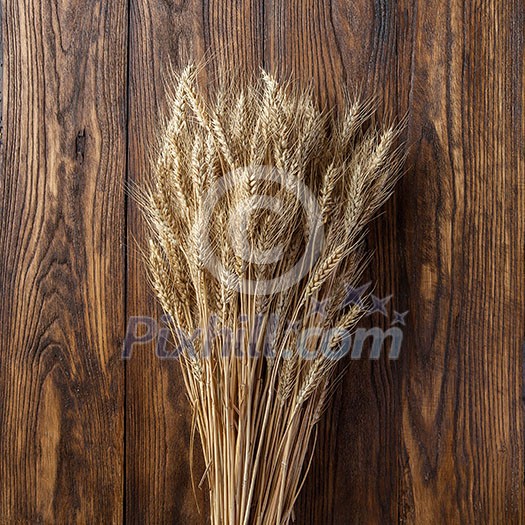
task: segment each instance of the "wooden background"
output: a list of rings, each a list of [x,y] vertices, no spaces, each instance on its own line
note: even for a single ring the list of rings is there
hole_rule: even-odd
[[[143,230],[135,204],[126,197],[125,184],[143,181],[148,175],[148,154],[165,107],[165,80],[169,66],[220,53],[227,64],[251,71],[259,67],[315,85],[320,96],[331,103],[339,99],[344,86],[359,86],[366,94],[376,93],[385,111],[394,116],[408,115],[408,140],[411,145],[406,174],[385,214],[375,224],[368,237],[376,252],[370,271],[379,295],[393,294],[392,307],[409,312],[399,361],[354,362],[321,431],[320,444],[297,514],[298,524],[521,524],[525,523],[525,476],[523,342],[525,337],[524,4],[519,0],[2,0],[3,39],[0,221],[0,524],[73,523],[199,524],[206,522],[205,495],[199,490],[200,515],[192,493],[188,469],[189,417],[176,363],[157,360],[151,347],[138,350],[128,362],[120,358],[127,319],[132,315],[158,315],[135,246],[143,241]]]

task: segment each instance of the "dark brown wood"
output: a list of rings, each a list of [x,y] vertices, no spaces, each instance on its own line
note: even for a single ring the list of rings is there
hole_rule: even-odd
[[[399,435],[401,416],[399,366],[383,357],[379,362],[355,361],[350,364],[347,375],[325,420],[319,427],[318,442],[311,473],[296,509],[297,521],[304,524],[392,523],[398,520]],[[396,50],[405,36],[398,8],[389,1],[348,3],[310,0],[304,2],[270,2],[267,11],[268,67],[284,78],[297,78],[304,84],[312,84],[318,96],[329,108],[343,100],[345,92],[377,97],[379,114],[390,118],[402,115],[407,111],[409,77],[402,81],[397,72],[404,68],[410,76],[409,55],[397,54]],[[396,255],[397,251],[396,205],[388,205],[386,215],[374,224],[368,241],[375,254],[367,279],[376,282],[375,293],[381,297],[394,294],[393,305],[401,311],[406,310],[406,299],[398,296]],[[364,326],[371,327],[378,324],[387,331],[389,321],[374,315],[365,321]]]
[[[126,364],[126,466],[125,511],[126,521],[130,523],[198,523],[199,519],[188,467],[191,420],[176,360],[161,361],[156,356],[156,340],[151,344],[134,347],[132,356]],[[158,137],[159,129],[166,117],[165,92],[172,66],[176,70],[193,56],[199,54],[202,16],[200,2],[184,1],[168,2],[133,0],[130,5],[128,159],[128,178],[130,188],[143,185],[148,179],[152,154]],[[149,316],[160,325],[161,312],[149,286],[141,251],[147,239],[139,208],[133,199],[128,199],[127,251],[128,261],[127,286],[127,316]],[[200,489],[197,493],[202,512],[207,511]]]
[[[405,274],[403,281],[411,312],[403,358],[403,382],[402,457],[404,473],[400,490],[404,505],[401,520],[412,523],[521,523],[525,520],[523,402],[521,395],[524,304],[524,188],[523,51],[524,11],[521,1],[493,2],[442,2],[435,6],[420,2],[412,14],[413,52],[410,99],[409,140],[413,144],[407,176],[398,191],[400,254]],[[436,20],[442,20],[440,30],[435,29]]]
[[[124,324],[124,273],[122,239],[124,222],[123,187],[125,160],[125,100],[127,8],[124,0],[96,2],[72,1],[6,0],[2,5],[3,33],[3,96],[2,171],[0,191],[0,290],[2,301],[0,312],[0,523],[120,523],[122,519],[123,475],[123,377],[119,346]]]
[[[146,181],[159,127],[166,114],[166,87],[171,71],[191,60],[207,60],[203,76],[213,83],[219,63],[248,73],[262,66],[279,75],[312,86],[325,105],[339,104],[346,88],[378,97],[379,118],[407,116],[410,151],[405,174],[390,205],[371,229],[368,241],[375,253],[367,278],[376,282],[376,295],[393,295],[386,316],[368,317],[367,326],[391,327],[394,311],[408,311],[400,360],[354,361],[318,434],[318,448],[296,514],[298,524],[399,523],[523,523],[525,519],[525,451],[523,407],[523,357],[525,305],[524,50],[525,10],[519,1],[329,0],[102,0],[98,2],[5,0],[2,6],[4,56],[0,250],[0,523],[206,523],[206,488],[193,490],[188,466],[191,420],[176,362],[156,358],[154,345],[137,346],[128,362],[120,359],[123,331],[130,315],[160,317],[146,278],[139,250],[147,239],[137,206],[123,188]],[[197,484],[204,467],[197,451],[195,475]]]
[[[220,1],[201,2],[194,0],[175,2],[133,0],[131,4],[130,59],[129,166],[130,183],[143,184],[149,175],[149,160],[156,144],[160,123],[167,117],[166,92],[172,72],[192,60],[207,65],[204,73],[211,81],[216,78],[219,61],[226,68],[240,67],[247,71],[261,67],[262,34],[257,1],[237,2],[237,6]],[[131,523],[205,523],[208,512],[205,484],[194,492],[188,467],[191,429],[191,418],[177,362],[172,360],[161,361],[155,356],[155,348],[151,345],[136,350],[126,366],[126,516]],[[160,312],[148,286],[144,265],[136,246],[143,246],[146,236],[138,207],[130,200],[128,219],[128,315],[151,316],[160,321]],[[193,471],[197,486],[204,472],[197,439],[195,446],[196,466]]]

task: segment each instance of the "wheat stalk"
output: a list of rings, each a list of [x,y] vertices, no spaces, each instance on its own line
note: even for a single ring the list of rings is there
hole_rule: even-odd
[[[381,132],[372,126],[365,127],[372,113],[371,103],[349,102],[338,117],[320,110],[310,94],[280,83],[265,73],[253,84],[232,83],[219,89],[214,99],[205,95],[198,85],[196,68],[190,65],[179,74],[171,100],[171,113],[158,154],[152,184],[141,200],[151,232],[149,267],[153,287],[165,311],[172,317],[175,343],[183,349],[180,362],[204,456],[213,524],[285,524],[291,521],[295,502],[307,470],[315,429],[332,390],[338,363],[328,353],[340,347],[346,331],[354,327],[363,312],[356,304],[343,307],[343,283],[356,283],[366,262],[362,255],[364,227],[391,193],[403,159],[397,146],[400,128],[391,126]],[[315,305],[327,303],[325,311],[315,312]]]

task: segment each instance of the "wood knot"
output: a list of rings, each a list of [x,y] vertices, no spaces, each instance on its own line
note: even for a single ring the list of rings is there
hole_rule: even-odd
[[[83,130],[79,131],[76,137],[76,158],[79,163],[82,164],[84,160],[85,150],[86,133],[85,128]]]

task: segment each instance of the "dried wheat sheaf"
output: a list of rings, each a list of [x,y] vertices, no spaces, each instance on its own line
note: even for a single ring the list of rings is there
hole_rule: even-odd
[[[217,89],[213,97],[203,94],[197,81],[197,69],[191,65],[178,74],[170,101],[170,118],[163,135],[150,188],[142,194],[141,201],[151,232],[148,266],[156,295],[171,318],[171,326],[206,465],[203,475],[209,486],[212,524],[284,524],[293,521],[293,507],[305,477],[315,442],[316,428],[339,373],[339,357],[345,353],[345,339],[365,311],[361,302],[345,304],[346,287],[357,284],[367,260],[362,248],[364,228],[391,193],[403,160],[399,144],[399,125],[381,129],[369,124],[373,111],[373,103],[349,102],[336,113],[320,110],[310,93],[281,84],[265,72],[253,83],[232,82]]]

